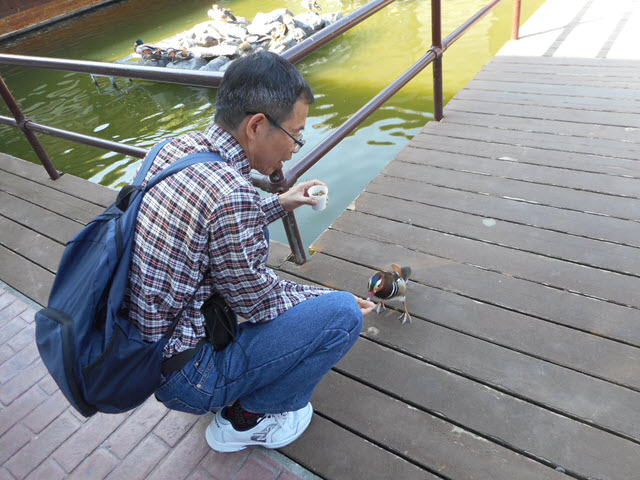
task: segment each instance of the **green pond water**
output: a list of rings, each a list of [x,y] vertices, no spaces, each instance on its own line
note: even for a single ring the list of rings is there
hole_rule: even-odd
[[[119,90],[114,89],[107,78],[99,79],[100,88],[96,87],[89,75],[30,68],[0,65],[0,72],[27,117],[39,123],[146,148],[163,138],[205,128],[212,122],[216,90],[117,78]],[[422,0],[398,0],[297,64],[316,93],[316,102],[311,108],[304,135],[308,143],[285,168],[300,158],[424,55],[431,45],[430,2]],[[424,125],[433,118],[432,70],[428,67],[314,166],[303,178],[320,178],[330,186],[330,205],[321,213],[304,206],[295,212],[305,246],[309,246],[364,189]],[[130,0],[112,5],[0,44],[0,52],[110,62],[128,56],[137,37],[151,44],[179,33],[207,20],[212,0],[184,0],[177,2],[154,0]],[[505,1],[474,26],[444,54],[444,90],[445,104],[486,64],[509,39],[511,30],[512,1]],[[131,180],[141,160],[47,136],[40,135],[41,142],[59,170],[117,189]],[[442,32],[445,37],[485,5],[487,0],[443,0],[442,5]],[[218,2],[236,14],[252,20],[256,13],[285,7],[297,14],[304,11],[299,0],[236,1]],[[20,132],[12,127],[0,125],[0,151],[35,162],[37,158]],[[366,4],[365,0],[320,0],[323,11],[348,13]],[[545,0],[524,0],[522,10],[522,24]],[[284,232],[279,221],[271,229],[272,239],[287,243]],[[0,114],[10,116],[5,104],[0,101]]]

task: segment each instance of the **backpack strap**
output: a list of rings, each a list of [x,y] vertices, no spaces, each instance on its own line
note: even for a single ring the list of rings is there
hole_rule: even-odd
[[[201,152],[187,155],[176,161],[168,167],[164,169],[149,180],[145,187],[145,192],[169,176],[174,174],[189,166],[199,163],[203,163],[213,161],[224,161],[221,156],[213,152]]]
[[[137,186],[141,185],[145,178],[149,170],[159,151],[168,143],[174,139],[166,139],[159,142],[148,152],[143,163],[139,169],[137,174],[131,185],[135,185]]]

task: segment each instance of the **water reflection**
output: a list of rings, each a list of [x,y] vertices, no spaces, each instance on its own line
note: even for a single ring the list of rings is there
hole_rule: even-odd
[[[215,90],[116,78],[117,90],[107,77],[96,77],[97,87],[90,75],[0,66],[0,71],[27,116],[40,123],[148,148],[162,138],[204,129],[213,121]],[[316,99],[305,129],[306,146],[295,158],[300,158],[426,53],[431,43],[430,2],[414,0],[397,0],[396,2],[313,54],[297,65],[314,88]],[[325,211],[317,212],[302,208],[297,216],[305,244],[309,245],[354,199],[364,188],[432,117],[431,69],[427,68],[307,173],[306,178],[321,178],[331,186],[331,203]],[[131,53],[133,42],[138,38],[153,42],[176,34],[206,20],[212,0],[182,0],[179,8],[163,0],[128,0],[1,45],[1,52],[103,61],[114,61]],[[464,86],[510,36],[511,2],[505,2],[453,46],[444,57],[445,102]],[[58,169],[112,187],[120,187],[131,180],[140,161],[134,158],[41,135],[41,140]],[[449,0],[443,3],[443,32],[445,36],[485,5],[486,0]],[[297,14],[303,12],[299,0],[253,2],[248,0],[218,2],[238,15],[252,19],[257,10],[266,11],[284,7]],[[0,151],[36,162],[36,158],[23,136],[15,129],[0,124]],[[366,0],[323,0],[323,11],[348,13],[364,5]],[[544,0],[523,1],[523,22]],[[287,241],[279,225],[272,228],[272,238]],[[0,105],[0,114],[8,115],[4,105]]]

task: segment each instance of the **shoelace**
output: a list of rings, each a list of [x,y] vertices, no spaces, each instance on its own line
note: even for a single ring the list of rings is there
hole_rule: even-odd
[[[282,412],[284,413],[274,414],[266,414],[265,417],[267,419],[273,419],[280,427],[284,427],[287,419],[287,416],[289,412]]]

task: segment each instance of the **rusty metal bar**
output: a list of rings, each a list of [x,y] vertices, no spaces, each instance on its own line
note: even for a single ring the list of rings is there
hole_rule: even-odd
[[[294,212],[292,211],[286,214],[282,219],[284,228],[291,250],[294,255],[294,262],[299,265],[304,264],[307,260],[303,244],[297,223]]]
[[[434,109],[434,120],[441,121],[443,117],[443,79],[442,56],[441,10],[441,0],[431,0],[432,39],[432,49],[437,56],[433,62],[433,87]]]
[[[28,121],[25,117],[1,76],[0,79],[0,95],[9,109],[15,119],[16,125],[24,134],[29,143],[52,180],[56,180],[61,176],[55,167],[48,156],[35,134],[29,131],[25,126]]]
[[[292,63],[296,63],[314,51],[320,48],[382,9],[396,0],[374,0],[348,14],[333,24],[328,26],[282,53],[281,56]]]
[[[52,127],[28,121],[25,126],[28,130],[36,132],[43,133],[59,138],[72,141],[83,144],[132,156],[138,158],[143,158],[149,150],[142,148],[128,145],[103,139]]]
[[[513,16],[512,25],[512,31],[511,38],[515,40],[519,39],[519,32],[521,13],[521,0],[514,0]]]
[[[26,119],[23,127],[29,131],[47,134],[59,138],[123,154],[138,158],[143,158],[149,150],[142,148],[132,146],[103,139],[43,125]],[[9,117],[0,116],[0,123],[12,126],[18,128],[17,122]]]
[[[161,82],[206,87],[218,87],[222,78],[222,72],[209,72],[196,70],[170,69],[163,67],[156,67],[89,61],[8,54],[0,54],[0,63],[13,65],[33,67],[107,76],[116,76]]]

